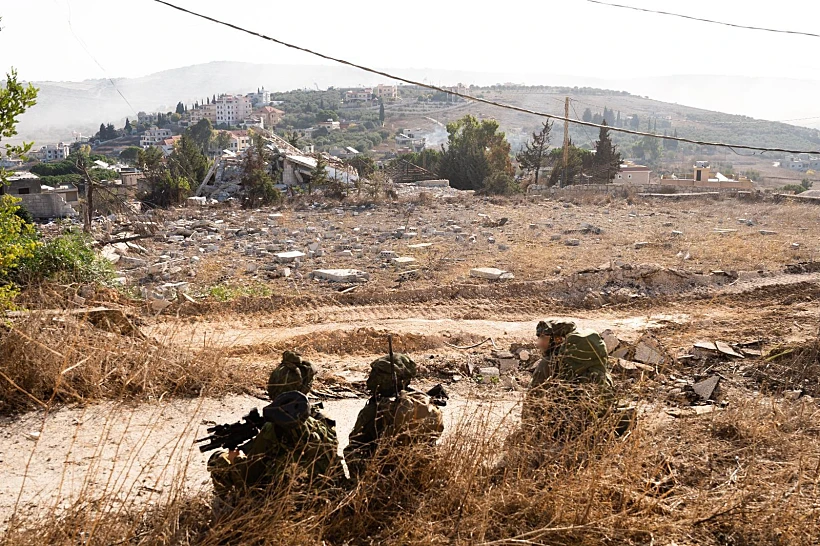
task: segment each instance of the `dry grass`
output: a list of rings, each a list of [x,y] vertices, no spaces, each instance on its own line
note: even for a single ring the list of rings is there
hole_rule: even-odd
[[[665,544],[690,545],[815,544],[820,537],[818,496],[820,481],[820,445],[815,424],[820,414],[814,404],[750,400],[705,417],[674,420],[651,412],[624,439],[610,435],[612,423],[605,418],[575,437],[551,441],[554,430],[544,423],[540,435],[506,434],[515,424],[511,416],[499,420],[487,409],[464,416],[438,449],[394,447],[374,461],[357,485],[316,491],[303,483],[277,484],[266,496],[250,500],[217,518],[210,512],[208,495],[186,495],[179,486],[163,501],[153,506],[134,504],[124,511],[109,498],[85,499],[61,513],[33,521],[15,520],[3,544],[165,544],[482,544],[487,545],[540,544]],[[497,466],[504,452],[504,465]]]
[[[165,395],[191,396],[246,391],[253,381],[243,369],[225,366],[224,356],[213,350],[187,351],[159,341],[112,332],[96,327],[80,317],[64,314],[35,313],[22,319],[6,322],[0,331],[0,414],[47,406],[54,402],[77,403],[106,399],[155,399]]]

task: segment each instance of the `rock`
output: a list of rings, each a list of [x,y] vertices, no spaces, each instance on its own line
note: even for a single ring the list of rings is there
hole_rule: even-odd
[[[562,237],[562,235],[558,234],[554,234],[550,236],[550,240],[553,241],[557,241],[561,239]]]
[[[369,280],[369,274],[360,270],[352,269],[321,269],[311,272],[311,278],[318,280],[323,280],[331,282],[339,282],[354,283],[365,282]]]
[[[498,381],[500,377],[500,373],[499,368],[495,367],[483,367],[478,369],[478,373],[481,377],[481,383],[489,383],[494,381]]]
[[[397,257],[392,259],[393,264],[399,266],[407,265],[416,262],[416,259],[412,257]]]
[[[671,234],[673,236],[678,237],[683,235],[683,232],[681,231],[672,231]]]
[[[643,241],[639,242],[635,242],[633,246],[637,251],[637,249],[641,249],[649,245],[649,242]]]
[[[157,313],[161,312],[172,304],[170,301],[163,299],[155,299],[151,301],[150,306],[152,310]]]
[[[599,308],[603,306],[605,302],[602,296],[595,292],[588,292],[585,296],[583,300],[583,304],[585,308],[592,309]]]
[[[41,434],[39,431],[32,431],[25,434],[25,437],[30,440],[35,441],[36,441],[40,438]]]
[[[472,268],[469,273],[470,277],[480,278],[490,280],[497,280],[507,273],[506,271],[495,268]]]
[[[638,362],[655,366],[662,364],[665,360],[664,355],[661,349],[654,340],[648,339],[642,339],[635,345],[635,351],[634,360]]]
[[[275,254],[277,260],[281,263],[289,263],[306,256],[305,252],[297,251],[289,251],[287,252],[282,252]]]
[[[135,268],[146,267],[149,263],[144,259],[127,256],[121,256],[119,261],[120,267],[132,269]]]
[[[513,370],[518,368],[519,361],[512,353],[505,351],[501,351],[496,353],[496,357],[499,364],[499,368],[501,373]]]
[[[697,395],[704,401],[708,401],[712,396],[720,380],[720,376],[714,375],[706,379],[694,384],[692,388]]]
[[[114,264],[118,263],[121,257],[115,250],[112,246],[106,245],[100,252],[101,256],[107,260],[111,263]]]
[[[759,233],[762,235],[776,235],[777,233],[776,231],[766,230],[759,230]]]
[[[567,246],[571,246],[575,247],[576,246],[580,246],[580,240],[578,239],[567,239],[564,244]]]
[[[793,390],[791,391],[785,391],[784,390],[783,395],[786,400],[794,401],[798,399],[802,396],[802,390]]]
[[[732,347],[725,343],[720,341],[716,341],[715,344],[716,350],[725,355],[731,356],[737,358],[744,358],[743,355],[735,351]]]
[[[528,361],[530,357],[530,353],[526,350],[521,350],[518,354],[519,361],[520,360],[525,362]]]
[[[427,248],[433,246],[433,243],[418,243],[416,244],[407,245],[409,249],[420,249]]]
[[[607,329],[601,332],[601,336],[605,344],[606,348],[608,354],[612,354],[620,345],[621,343],[620,341],[611,330]]]

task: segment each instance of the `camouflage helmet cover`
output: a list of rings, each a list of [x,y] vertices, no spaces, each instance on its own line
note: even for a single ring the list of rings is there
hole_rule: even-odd
[[[549,320],[539,322],[536,327],[536,333],[537,337],[547,336],[560,337],[565,337],[577,329],[573,321],[557,319],[547,319]]]
[[[269,396],[272,400],[281,394],[290,391],[298,391],[305,394],[310,391],[311,386],[317,370],[313,364],[308,361],[303,359],[299,353],[292,351],[285,351],[282,356],[281,364],[276,367],[270,375],[267,385],[267,389]]]
[[[406,389],[410,382],[416,375],[417,370],[416,364],[408,355],[397,353],[393,355],[393,361],[392,365],[389,356],[384,356],[377,359],[371,363],[371,371],[368,377],[366,384],[369,391],[387,396],[391,396],[396,394],[396,388],[400,391]],[[395,380],[393,375],[395,370]]]

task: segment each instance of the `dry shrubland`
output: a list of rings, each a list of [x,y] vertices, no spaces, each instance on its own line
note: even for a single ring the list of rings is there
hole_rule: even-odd
[[[543,421],[537,434],[516,432],[513,418],[491,420],[487,409],[463,417],[439,447],[392,447],[374,461],[356,486],[316,489],[302,482],[276,483],[266,495],[245,499],[239,506],[212,511],[208,494],[188,494],[178,485],[165,500],[153,506],[133,504],[128,510],[112,509],[107,498],[83,499],[60,515],[34,521],[15,520],[6,536],[6,544],[249,544],[649,544],[689,545],[816,544],[819,537],[820,442],[815,424],[820,414],[814,404],[757,398],[699,418],[659,418],[648,402],[638,423],[625,437],[615,438],[609,418],[596,421],[580,434],[562,436]]]

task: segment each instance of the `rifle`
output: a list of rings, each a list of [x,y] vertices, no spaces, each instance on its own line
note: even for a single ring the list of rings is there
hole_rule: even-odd
[[[198,444],[205,444],[199,446],[200,451],[204,453],[215,449],[224,448],[231,450],[238,449],[243,450],[249,441],[257,435],[267,420],[266,416],[269,405],[263,408],[262,415],[256,407],[240,420],[234,423],[215,425],[207,428],[209,436],[194,440]]]
[[[196,444],[205,444],[198,447],[202,453],[221,448],[232,450],[236,449],[245,450],[248,444],[268,421],[277,424],[276,410],[272,402],[263,408],[261,414],[257,408],[253,409],[239,421],[234,423],[214,425],[206,429],[211,435],[195,440]],[[314,411],[323,409],[323,404],[319,402],[309,407],[310,413],[305,416],[312,414],[320,418],[330,427],[335,427],[335,421],[325,417]]]
[[[391,370],[394,383],[395,394],[397,397],[400,391],[398,386],[398,382],[395,368],[395,364],[393,348],[392,339],[392,334],[388,334],[388,340],[389,358],[391,366]]]

